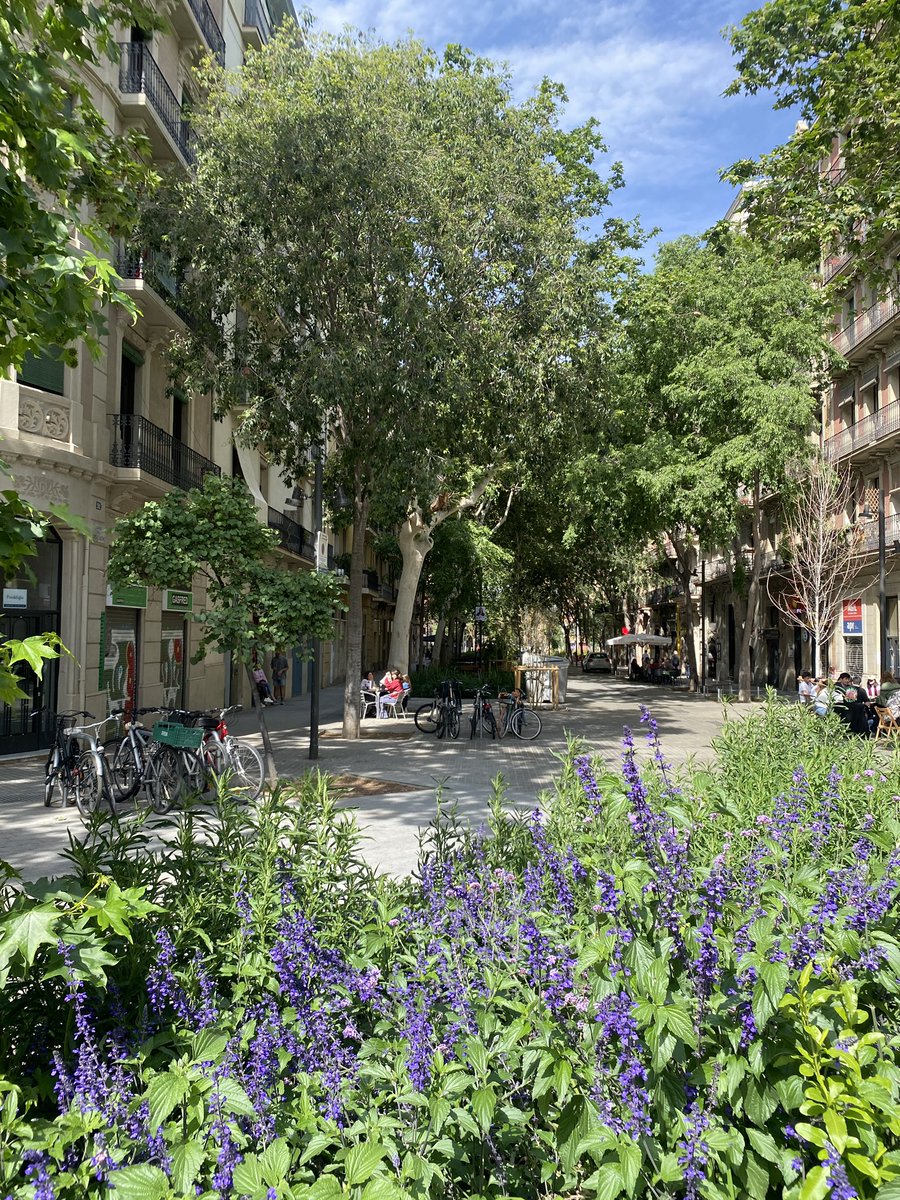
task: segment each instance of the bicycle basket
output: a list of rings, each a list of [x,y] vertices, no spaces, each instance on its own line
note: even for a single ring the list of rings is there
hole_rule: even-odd
[[[190,728],[176,722],[159,722],[153,726],[152,736],[154,741],[162,744],[181,749],[198,749],[203,739],[204,733],[203,728]]]

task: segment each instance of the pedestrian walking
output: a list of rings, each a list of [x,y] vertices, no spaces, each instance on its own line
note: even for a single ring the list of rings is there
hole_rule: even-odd
[[[285,701],[285,687],[288,668],[288,660],[283,650],[279,649],[273,654],[270,665],[272,674],[272,683],[275,701],[283,705]]]

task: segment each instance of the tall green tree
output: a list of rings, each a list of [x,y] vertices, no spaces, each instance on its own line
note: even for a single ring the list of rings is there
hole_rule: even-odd
[[[82,336],[94,350],[104,326],[101,308],[112,300],[134,311],[133,303],[117,287],[117,275],[105,254],[111,233],[125,234],[138,213],[138,195],[153,177],[139,153],[144,141],[132,134],[121,137],[111,133],[95,105],[83,71],[117,54],[113,26],[138,22],[150,28],[157,21],[149,5],[138,0],[15,0],[0,7],[0,329],[0,372],[20,367],[26,354],[52,346],[67,347]],[[74,349],[64,353],[74,361]]]
[[[661,247],[654,271],[638,281],[619,307],[626,329],[619,404],[614,424],[614,461],[636,526],[659,538],[667,536],[675,552],[674,568],[682,590],[685,628],[691,629],[690,586],[697,540],[704,547],[720,546],[729,563],[740,638],[738,682],[740,698],[750,699],[752,646],[762,571],[763,501],[783,487],[786,466],[800,457],[817,410],[816,390],[833,358],[825,335],[828,316],[826,302],[798,263],[778,261],[764,248],[731,231],[723,231],[713,244],[687,237]]]
[[[308,639],[332,637],[334,609],[340,604],[340,590],[333,576],[282,569],[271,562],[278,535],[259,523],[254,502],[241,480],[207,474],[201,488],[171,492],[158,501],[149,502],[117,522],[107,572],[113,583],[136,582],[160,588],[191,588],[197,578],[204,580],[208,606],[194,617],[201,635],[192,661],[201,661],[209,648],[231,653],[246,671],[252,695],[255,691],[251,665],[274,649],[302,646]],[[270,784],[276,781],[274,758],[262,703],[256,704]]]
[[[353,534],[346,665],[345,732],[357,733],[364,546],[371,511],[390,509],[412,540],[421,533],[426,543],[408,555],[417,579],[438,496],[449,496],[457,511],[506,458],[529,413],[534,427],[551,423],[565,361],[592,354],[594,327],[564,317],[570,306],[598,311],[604,264],[620,228],[579,252],[575,229],[603,208],[610,186],[590,166],[600,143],[593,124],[567,134],[558,127],[562,92],[547,83],[525,104],[513,103],[509,78],[490,63],[451,47],[441,59],[411,40],[388,46],[349,33],[335,39],[307,29],[282,32],[259,54],[249,56],[239,80],[209,71],[207,106],[195,120],[201,136],[196,178],[185,181],[150,214],[150,225],[174,231],[168,242],[192,268],[188,294],[201,320],[196,334],[182,343],[180,363],[194,384],[215,391],[222,407],[241,405],[244,432],[290,475],[299,475],[309,442],[327,442],[330,476],[350,498]],[[400,624],[408,625],[416,579],[403,585]],[[582,280],[581,290],[565,284],[566,271]]]
[[[900,215],[900,11],[894,0],[772,0],[751,12],[729,33],[739,72],[728,93],[772,91],[777,109],[795,110],[803,120],[788,142],[755,160],[737,162],[725,175],[735,183],[754,182],[745,192],[754,227],[814,264],[823,253],[851,252],[872,277],[885,283],[885,246],[895,238]]]

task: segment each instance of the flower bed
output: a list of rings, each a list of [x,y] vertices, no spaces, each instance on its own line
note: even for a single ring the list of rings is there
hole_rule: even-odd
[[[648,714],[636,748],[629,733],[615,772],[570,748],[552,797],[527,818],[503,813],[498,788],[487,832],[474,834],[444,817],[425,840],[418,878],[402,884],[375,878],[360,859],[352,818],[335,810],[323,777],[284,791],[255,810],[183,813],[177,843],[155,852],[139,827],[121,825],[72,848],[75,879],[7,899],[0,934],[0,1196],[75,1197],[112,1189],[125,1200],[174,1196],[322,1197],[630,1197],[900,1197],[897,899],[900,889],[897,761],[797,709],[773,705],[725,729],[714,766],[674,779]],[[748,745],[760,759],[754,789]]]

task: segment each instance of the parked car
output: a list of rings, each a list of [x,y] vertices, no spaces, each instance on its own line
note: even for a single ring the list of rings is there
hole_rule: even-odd
[[[607,673],[612,673],[612,663],[608,654],[604,652],[592,652],[583,660],[582,669],[584,672]]]

